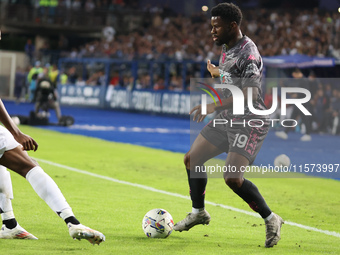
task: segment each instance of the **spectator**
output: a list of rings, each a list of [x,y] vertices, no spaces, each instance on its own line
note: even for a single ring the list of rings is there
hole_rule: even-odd
[[[153,90],[157,91],[158,90],[163,90],[167,87],[165,87],[164,79],[160,77],[161,78],[158,78],[156,83],[154,84],[153,89]]]
[[[319,86],[319,82],[315,75],[314,71],[311,71],[309,74],[308,78],[309,88],[309,89],[311,93],[311,96],[313,99],[316,94],[316,90],[317,91]]]
[[[176,91],[183,91],[182,83],[180,77],[176,76],[178,75],[173,75],[171,78],[169,88],[169,90]]]
[[[44,68],[43,72],[39,74],[39,78],[37,82],[37,86],[35,94],[35,113],[37,116],[40,110],[41,110],[45,112],[46,113],[50,109],[54,109],[56,113],[59,122],[61,118],[61,112],[59,104],[57,98],[57,94],[56,89],[53,85],[48,76],[48,69]]]
[[[26,77],[26,75],[24,71],[19,67],[18,67],[16,71],[15,78],[15,87],[14,91],[15,97],[17,102],[21,102],[20,101],[24,87],[25,87]]]
[[[140,79],[140,81],[138,81],[136,85],[136,89],[151,89],[151,76],[148,74],[143,74]]]
[[[113,76],[110,81],[109,85],[114,86],[118,86],[119,84],[119,74],[116,70],[116,72],[114,72]]]
[[[340,123],[339,119],[340,115],[340,91],[336,90],[335,89],[333,93],[334,97],[331,103],[331,132],[334,136],[335,135],[340,133]]]
[[[91,86],[95,86],[99,85],[99,79],[100,75],[99,72],[94,72],[89,78],[86,82],[87,85]]]
[[[86,84],[86,83],[80,75],[77,79],[76,83],[75,84],[75,85],[80,86],[85,86]]]
[[[310,134],[312,130],[312,116],[305,115],[295,104],[293,107],[293,109],[291,114],[292,115],[288,118],[296,120],[298,116],[299,117],[301,118],[304,125],[305,125],[306,131],[304,135],[299,139],[302,141],[306,141],[304,142],[311,141],[311,138],[312,139]],[[299,69],[295,69],[292,74],[292,76],[294,79],[294,86],[304,88],[308,90],[309,85],[308,80],[304,78],[303,74]],[[279,131],[275,133],[276,136],[285,140],[288,138],[288,132],[292,131],[290,127],[286,127],[283,131]],[[304,106],[310,113],[313,112],[313,102],[305,102]],[[292,96],[296,98],[298,98],[301,96],[299,92],[298,94],[293,94]],[[293,126],[293,122],[291,125]]]
[[[321,87],[317,92],[314,98],[315,105],[314,106],[314,112],[313,116],[317,122],[318,126],[318,131],[323,133],[326,132],[327,132],[327,124],[326,117],[327,119],[326,112],[328,111],[330,104],[330,102],[328,96],[325,95],[323,90]]]
[[[78,50],[76,48],[72,48],[72,50],[70,54],[70,58],[78,58]]]
[[[68,48],[68,43],[69,43],[67,38],[63,35],[62,34],[59,36],[58,47],[61,50],[67,50]]]
[[[68,83],[73,84],[75,84],[77,80],[78,76],[78,74],[76,72],[76,67],[72,66],[74,67],[69,68],[68,73]]]
[[[71,7],[72,11],[76,12],[80,10],[81,8],[81,1],[79,0],[73,0],[72,5],[71,3]]]
[[[86,0],[85,4],[85,8],[84,6],[86,12],[89,13],[93,12],[94,8],[95,10],[95,5],[93,1],[94,0]]]
[[[64,72],[62,72],[59,78],[59,83],[62,85],[66,85],[68,82],[68,75]]]
[[[105,86],[107,85],[107,81],[106,81],[107,79],[104,71],[102,70],[101,69],[98,73],[98,80],[97,85]]]
[[[38,77],[38,73],[34,73],[31,78],[30,80],[29,87],[29,100],[30,102],[34,102],[34,96],[35,94],[37,81]]]
[[[49,77],[51,82],[52,82],[55,87],[56,87],[58,77],[59,73],[59,71],[56,64],[53,64],[51,69],[49,73]]]
[[[25,51],[26,55],[28,58],[30,64],[33,64],[34,62],[35,46],[33,44],[31,39],[28,39],[26,44],[25,47]]]
[[[27,80],[29,85],[29,100],[32,101],[33,101],[35,91],[36,87],[36,80],[38,76],[38,74],[42,72],[43,70],[42,66],[41,68],[41,63],[40,61],[36,61],[35,64],[35,66],[31,68],[27,76]]]

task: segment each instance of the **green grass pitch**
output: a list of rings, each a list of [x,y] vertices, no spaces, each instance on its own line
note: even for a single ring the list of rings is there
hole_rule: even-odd
[[[182,219],[192,208],[189,200],[159,193],[75,172],[40,161],[41,166],[56,182],[67,199],[77,217],[83,224],[103,232],[106,236],[106,241],[99,246],[93,246],[85,240],[80,241],[71,240],[65,223],[51,211],[48,207],[35,193],[27,181],[15,173],[11,173],[15,197],[13,201],[14,211],[18,221],[22,226],[39,238],[39,240],[0,240],[0,254],[163,254],[340,254],[340,238],[286,224],[282,228],[282,238],[278,245],[270,249],[264,249],[265,231],[262,219],[216,206],[207,205],[207,209],[212,216],[212,220],[209,226],[196,226],[188,232],[173,232],[168,239],[149,239],[144,235],[141,225],[144,214],[152,208],[163,208],[169,211],[176,222]],[[183,154],[112,142],[81,136],[65,134],[29,127],[21,126],[22,131],[34,137],[39,144],[38,152],[29,152],[31,156],[100,175],[183,195],[188,195],[187,177],[183,164]],[[340,200],[340,181],[315,178],[253,178],[252,180],[257,185],[270,207],[285,220],[324,230],[339,232]],[[248,211],[252,210],[224,184],[223,179],[213,178],[208,181],[206,200]]]

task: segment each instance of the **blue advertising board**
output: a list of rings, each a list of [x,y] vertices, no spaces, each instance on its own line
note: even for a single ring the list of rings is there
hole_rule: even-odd
[[[59,85],[58,87],[59,99],[61,105],[67,105],[84,106],[99,107],[103,107],[103,101],[102,99],[105,93],[105,87],[99,86],[86,86],[66,85]]]
[[[61,105],[68,105],[94,107],[98,107],[112,109],[118,109],[125,110],[146,112],[163,114],[186,115],[188,114],[192,106],[200,104],[200,95],[192,95],[188,92],[159,91],[145,90],[129,90],[121,88],[116,88],[112,86],[105,87],[101,86],[94,87],[92,86],[85,86],[63,85],[58,88],[60,98],[59,100]]]

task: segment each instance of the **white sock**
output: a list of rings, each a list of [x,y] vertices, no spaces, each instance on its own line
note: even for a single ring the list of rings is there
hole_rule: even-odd
[[[68,218],[73,216],[74,218],[74,216],[73,212],[71,208],[67,209],[62,210],[60,214],[58,215],[64,220]]]
[[[274,214],[272,211],[271,213],[268,217],[264,218],[264,221],[267,222],[274,216]]]
[[[35,191],[47,204],[54,212],[62,212],[60,216],[62,218],[66,217],[74,216],[70,207],[57,185],[50,176],[45,173],[41,167],[36,166],[27,173],[26,178],[31,185]]]
[[[202,207],[204,208],[196,208],[192,207],[192,213],[198,213],[204,210],[206,208]]]
[[[5,166],[0,165],[0,207],[3,212],[4,213],[1,213],[2,220],[6,220],[15,218],[14,215],[12,206],[11,199],[13,199],[13,192],[11,179],[9,171],[8,172]]]
[[[1,214],[2,221],[6,220],[15,219],[15,217],[13,211],[10,211],[2,213]]]

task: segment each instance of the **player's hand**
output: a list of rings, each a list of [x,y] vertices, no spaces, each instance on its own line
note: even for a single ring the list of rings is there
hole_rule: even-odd
[[[191,115],[191,114],[195,112],[195,114],[193,118],[193,121],[201,122],[205,119],[206,115],[213,113],[215,110],[215,106],[212,102],[212,104],[207,104],[207,114],[205,115],[204,116],[201,112],[201,105],[196,106],[192,108],[189,114]]]
[[[218,77],[219,77],[220,74],[219,73],[218,66],[217,68],[214,64],[213,65],[209,59],[207,62],[207,69],[210,73],[213,78]]]
[[[38,149],[38,145],[36,141],[34,139],[27,135],[23,133],[19,133],[19,134],[15,136],[16,141],[19,143],[23,146],[23,150],[29,151],[30,150],[36,151]]]

